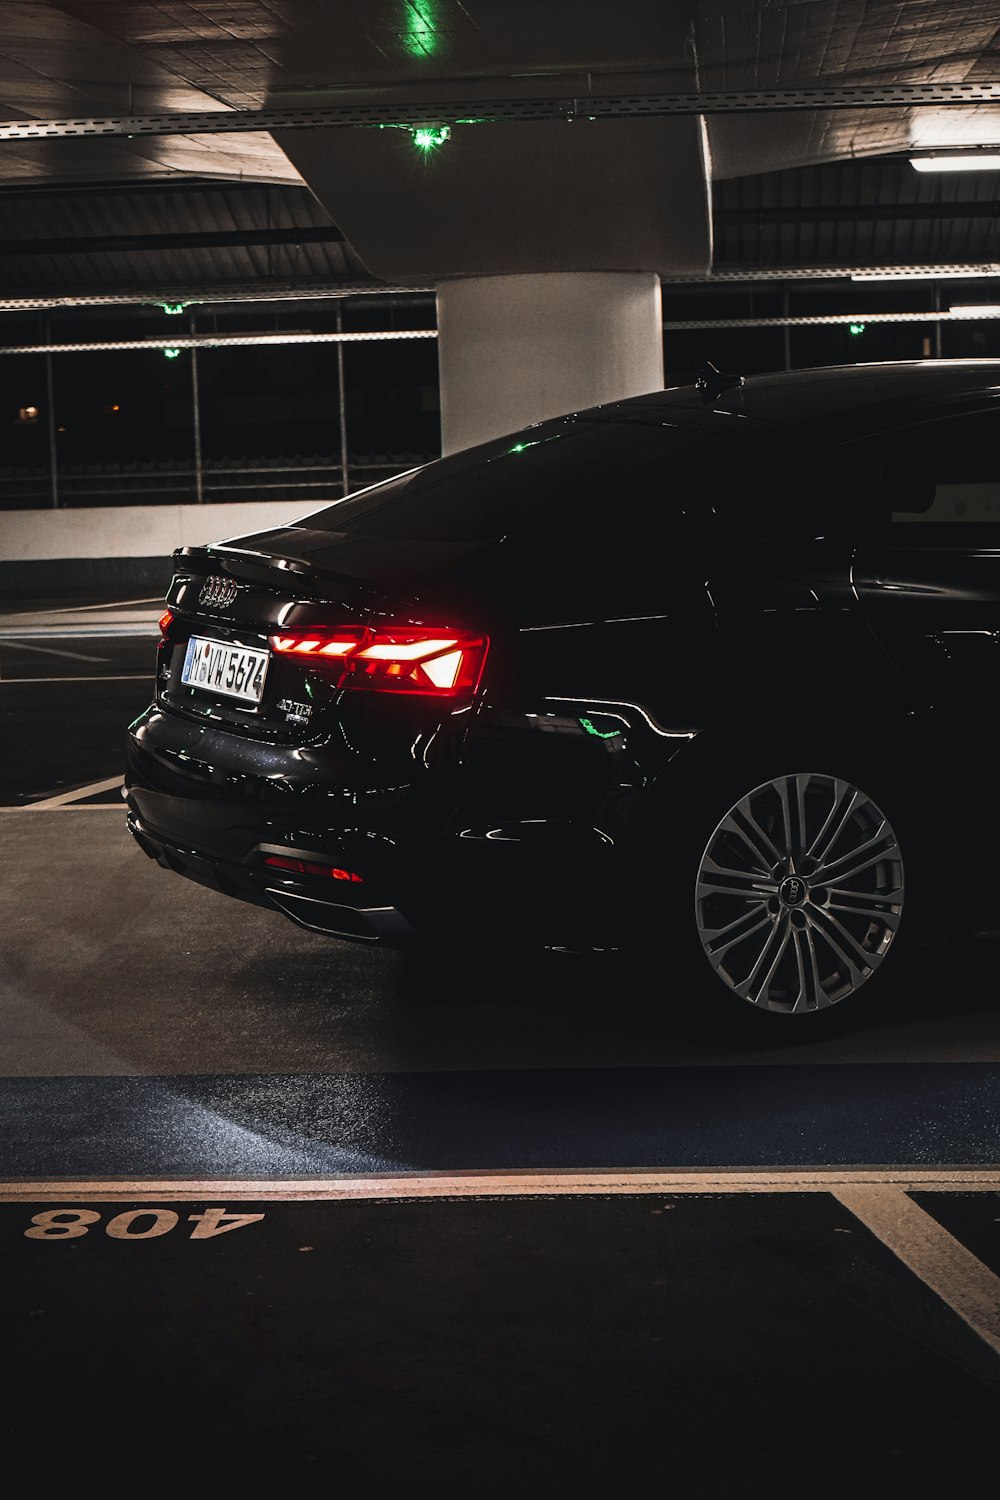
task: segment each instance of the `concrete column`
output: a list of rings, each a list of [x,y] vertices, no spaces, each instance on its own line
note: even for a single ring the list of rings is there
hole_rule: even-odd
[[[579,271],[466,277],[440,281],[437,290],[442,437],[442,450],[445,455],[504,434],[541,419],[663,388],[662,318],[659,276],[652,272],[599,272]]]

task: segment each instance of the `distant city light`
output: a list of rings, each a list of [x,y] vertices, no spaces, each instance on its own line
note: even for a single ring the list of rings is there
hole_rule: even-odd
[[[39,415],[39,410],[36,406],[30,405],[19,408],[18,417],[18,421],[22,423],[32,423],[37,422]]]

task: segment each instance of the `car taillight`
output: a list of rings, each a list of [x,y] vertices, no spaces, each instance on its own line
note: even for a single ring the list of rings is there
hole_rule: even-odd
[[[329,665],[337,671],[339,687],[447,696],[473,693],[478,685],[488,648],[488,637],[468,630],[405,625],[396,627],[294,630],[270,636],[271,647],[277,653],[306,658]]]
[[[169,629],[174,617],[171,610],[167,609],[159,618],[158,625],[162,638],[164,641],[168,638]]]
[[[345,627],[344,629],[333,631],[328,629],[298,630],[272,635],[270,639],[271,648],[279,653],[325,660],[333,659],[340,660],[363,643],[368,633],[364,627]]]

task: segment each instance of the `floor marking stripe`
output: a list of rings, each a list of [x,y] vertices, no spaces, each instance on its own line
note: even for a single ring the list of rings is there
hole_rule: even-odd
[[[0,805],[0,814],[43,811],[50,812],[92,811],[113,812],[123,814],[125,808],[119,803],[69,803],[56,805],[22,804]]]
[[[741,1170],[644,1172],[502,1172],[405,1173],[289,1179],[173,1178],[58,1179],[0,1182],[0,1202],[67,1201],[132,1201],[153,1202],[219,1199],[288,1201],[582,1195],[655,1194],[830,1193],[888,1188],[901,1197],[908,1191],[960,1192],[965,1191],[1000,1192],[1000,1167],[978,1168],[903,1169],[887,1168],[750,1171]]]
[[[88,796],[95,795],[123,785],[123,775],[119,774],[87,786],[55,795],[28,805],[33,810],[43,810],[53,808],[59,808]]]
[[[144,619],[133,621],[90,623],[80,623],[49,626],[25,626],[13,629],[0,626],[0,640],[22,642],[27,638],[70,638],[133,637],[155,636],[159,634],[157,619]]]
[[[93,610],[106,610],[146,604],[156,605],[162,603],[162,599],[157,596],[152,598],[135,599],[120,601],[113,601],[109,603],[80,605],[76,606],[55,608],[48,612],[54,614],[67,614],[92,611]]]
[[[1000,1353],[1000,1279],[897,1185],[844,1185],[831,1191],[833,1196],[844,1205],[993,1350]]]
[[[58,684],[90,682],[135,681],[143,680],[151,682],[151,673],[133,673],[129,674],[84,675],[65,677],[8,677],[3,679],[0,685],[7,686],[22,684]],[[90,660],[104,660],[104,658],[80,658]]]
[[[10,644],[13,649],[90,662],[102,662],[108,660],[108,658],[61,649],[40,646],[21,640],[11,640]]]

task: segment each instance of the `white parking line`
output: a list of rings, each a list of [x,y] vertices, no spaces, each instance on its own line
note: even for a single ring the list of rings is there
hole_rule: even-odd
[[[26,805],[28,809],[36,811],[63,807],[87,797],[101,793],[123,785],[123,775],[115,776],[72,791],[69,791]],[[115,811],[122,810],[116,806]]]
[[[658,1194],[834,1193],[853,1187],[890,1188],[898,1192],[1000,1192],[1000,1165],[980,1168],[833,1168],[754,1170],[731,1169],[676,1171],[567,1171],[396,1173],[288,1179],[178,1178],[46,1179],[0,1183],[0,1202],[22,1202],[56,1198],[63,1200],[142,1201],[237,1197],[247,1200],[301,1201],[585,1195]]]
[[[11,649],[39,653],[59,657],[64,657],[93,663],[106,661],[108,658],[55,648],[45,647],[19,640],[11,639],[10,643]]]
[[[83,675],[77,675],[66,677],[12,677],[0,679],[0,686],[9,686],[21,684],[54,684],[126,681],[151,681],[151,674],[147,673],[131,674]]]
[[[41,807],[37,804],[25,803],[27,804],[8,804],[0,805],[0,815],[17,813],[42,811],[66,813],[71,812],[100,812],[104,813],[113,812],[121,816],[123,812],[122,805],[115,803],[88,804],[72,803],[65,804],[55,807],[49,806]]]
[[[89,604],[51,609],[50,614],[66,614],[96,610],[107,610],[147,604],[155,605],[164,603],[161,596],[149,598],[126,600],[100,604]]]
[[[59,638],[71,639],[120,637],[143,638],[155,637],[159,634],[157,619],[142,617],[131,620],[53,624],[26,624],[12,629],[0,620],[0,639],[22,643],[28,638],[52,639]]]
[[[34,812],[40,810],[47,812],[72,813],[92,813],[96,812],[105,814],[112,813],[122,816],[123,810],[119,804],[68,804],[55,808],[50,807],[39,809],[29,804],[20,805],[0,805],[0,815],[21,812]]]
[[[1000,1353],[1000,1279],[907,1195],[916,1190],[940,1192],[1000,1192],[1000,1167],[921,1169],[835,1169],[759,1171],[728,1170],[677,1172],[564,1172],[401,1174],[289,1180],[189,1179],[132,1179],[0,1182],[0,1202],[23,1203],[214,1201],[262,1202],[541,1197],[572,1195],[829,1193],[848,1209],[993,1350]]]
[[[841,1185],[832,1195],[848,1209],[984,1341],[1000,1354],[1000,1279],[905,1192],[893,1185]]]

